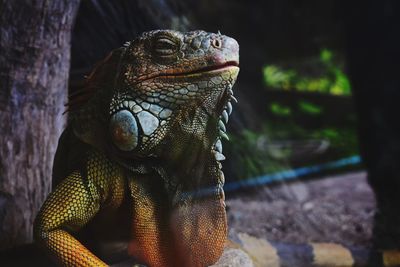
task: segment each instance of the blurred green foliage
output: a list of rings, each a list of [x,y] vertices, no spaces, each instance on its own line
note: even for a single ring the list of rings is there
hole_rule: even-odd
[[[301,111],[310,115],[319,115],[322,113],[323,109],[322,107],[312,103],[304,100],[300,100],[298,103],[299,108]]]
[[[305,100],[299,100],[297,104],[298,105],[297,109],[301,112],[310,115],[315,116],[322,115],[323,111],[323,107]],[[274,102],[269,103],[269,110],[275,115],[279,117],[290,117],[294,111],[293,111],[291,107],[274,101]]]
[[[319,73],[321,71],[321,76],[317,77],[313,77],[299,74],[299,72],[293,69],[284,69],[276,65],[266,65],[263,69],[263,73],[264,81],[267,86],[275,89],[290,90],[295,90],[303,92],[314,92],[337,95],[351,95],[351,88],[349,80],[342,70],[342,67],[336,62],[334,53],[328,49],[322,49],[319,56],[317,64],[320,65]]]
[[[317,164],[352,156],[358,154],[357,136],[354,128],[346,128],[330,127],[315,129],[306,129],[295,123],[288,121],[282,121],[278,122],[271,122],[265,123],[260,131],[243,130],[240,134],[230,134],[231,141],[224,146],[228,153],[236,155],[235,174],[239,179],[243,179],[303,166]],[[318,150],[323,141],[327,146],[325,151]],[[282,146],[282,143],[287,145]]]
[[[260,123],[258,130],[251,130],[247,129],[235,134],[230,134],[231,141],[224,148],[228,154],[235,155],[234,159],[235,173],[239,179],[243,179],[300,167],[323,163],[353,156],[358,154],[357,137],[352,109],[348,109],[348,113],[340,113],[342,117],[338,120],[331,118],[336,114],[336,106],[331,101],[343,101],[343,97],[339,98],[335,96],[351,97],[351,87],[348,79],[342,70],[343,63],[340,57],[328,49],[322,49],[318,56],[292,61],[292,67],[285,67],[271,64],[263,67],[263,74],[265,85],[270,89],[287,91],[280,95],[281,99],[267,100],[268,118]],[[332,95],[322,98],[316,97],[312,93]],[[295,91],[311,93],[307,95],[290,94]]]
[[[266,128],[259,132],[256,132],[246,129],[239,134],[229,134],[231,141],[224,145],[224,150],[230,155],[235,155],[235,176],[240,179],[244,179],[268,173],[272,173],[284,170],[289,169],[290,165],[284,160],[289,156],[291,152],[286,150],[282,154],[286,154],[282,160],[275,160],[269,151],[268,147],[269,141]]]
[[[279,116],[286,117],[290,116],[292,112],[291,108],[288,106],[286,106],[277,102],[274,102],[270,103],[270,109],[274,114]]]
[[[246,129],[237,134],[230,134],[231,142],[224,146],[228,154],[235,155],[232,159],[236,177],[243,179],[290,169],[329,162],[359,154],[358,148],[354,114],[349,105],[342,106],[339,113],[336,109],[340,104],[347,103],[351,96],[351,90],[349,81],[343,70],[343,60],[329,49],[322,49],[318,55],[307,58],[292,60],[288,66],[271,64],[263,67],[263,78],[268,89],[285,91],[278,94],[278,98],[266,99],[267,118],[258,125],[257,130]],[[304,92],[310,94],[291,94],[294,92]]]

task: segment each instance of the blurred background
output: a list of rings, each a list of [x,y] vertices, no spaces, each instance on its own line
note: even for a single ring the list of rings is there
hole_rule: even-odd
[[[218,0],[120,0],[116,1],[83,0],[79,1],[61,1],[57,4],[32,4],[22,0],[19,6],[1,1],[1,63],[0,110],[1,127],[0,206],[0,249],[31,242],[31,224],[37,211],[50,189],[50,175],[52,155],[66,116],[61,116],[67,92],[74,92],[97,61],[103,58],[113,49],[134,38],[144,31],[161,28],[185,31],[197,29],[221,33],[235,38],[240,44],[240,75],[234,89],[238,101],[227,126],[230,142],[224,142],[226,189],[230,233],[243,232],[271,240],[294,243],[305,242],[336,242],[352,246],[390,248],[399,246],[399,202],[400,179],[399,174],[400,142],[398,116],[400,95],[399,56],[400,3],[396,1],[280,0]],[[21,131],[27,136],[43,136],[42,132],[49,124],[56,129],[47,134],[48,148],[41,148],[43,143],[34,138],[24,148],[16,148],[21,140],[15,137]],[[40,123],[43,127],[27,130],[24,120],[34,120],[36,115],[42,116],[48,113]],[[39,71],[26,83],[21,83],[29,61]],[[10,167],[18,155],[20,168],[25,168],[28,161],[30,173],[22,173]],[[29,101],[38,107],[26,107],[30,115],[17,116],[19,105],[30,105]],[[54,79],[53,93],[49,94],[45,85],[34,91],[35,86],[48,84]],[[24,129],[16,130],[14,124],[22,125]],[[17,22],[10,23],[11,16],[17,17]],[[60,70],[69,74],[59,78]],[[45,61],[52,57],[56,62]],[[37,18],[23,22],[28,17]],[[38,101],[41,96],[45,104]],[[19,27],[22,35],[17,35]]]

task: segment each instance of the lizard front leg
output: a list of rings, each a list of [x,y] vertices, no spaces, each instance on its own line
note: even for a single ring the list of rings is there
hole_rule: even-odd
[[[63,266],[108,266],[92,253],[76,239],[70,233],[78,230],[86,224],[98,211],[100,207],[100,196],[96,187],[92,182],[83,179],[79,172],[74,172],[63,181],[49,197],[44,204],[35,222],[35,238],[38,243],[46,249],[57,262]]]

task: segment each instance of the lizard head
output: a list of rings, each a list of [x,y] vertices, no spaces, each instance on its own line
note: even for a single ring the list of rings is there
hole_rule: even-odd
[[[226,136],[225,124],[232,109],[231,100],[233,96],[232,88],[239,71],[239,46],[235,40],[223,35],[197,31],[185,33],[167,30],[147,32],[139,38],[128,44],[122,58],[118,89],[112,97],[109,107],[109,134],[116,153],[125,158],[136,157],[148,157],[161,158],[168,162],[180,164],[186,162],[189,169],[196,161],[187,163],[188,159],[196,159],[195,155],[201,151],[209,151],[217,159],[223,159],[220,139]]]
[[[122,47],[113,51],[103,62],[99,64],[89,76],[85,91],[73,99],[71,107],[77,106],[83,94],[90,95],[89,100],[76,112],[72,112],[75,123],[74,132],[84,141],[109,152],[128,165],[132,162],[150,161],[158,159],[168,163],[171,167],[179,165],[181,169],[191,170],[200,161],[223,159],[221,142],[221,138],[227,138],[225,125],[232,110],[231,100],[234,99],[232,88],[239,71],[239,46],[235,40],[221,34],[208,33],[203,31],[194,31],[185,33],[169,30],[157,30],[146,33]]]

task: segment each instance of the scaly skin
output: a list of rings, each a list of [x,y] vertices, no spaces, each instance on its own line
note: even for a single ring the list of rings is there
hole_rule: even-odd
[[[70,114],[68,126],[60,140],[54,163],[53,183],[55,188],[44,204],[35,222],[35,239],[62,266],[107,266],[96,254],[105,258],[118,251],[113,259],[129,256],[149,266],[207,266],[215,263],[223,252],[227,230],[223,187],[224,179],[219,160],[223,160],[221,138],[226,137],[224,123],[231,111],[232,87],[238,74],[238,45],[235,40],[226,36],[199,31],[184,33],[168,30],[147,32],[124,47],[115,50],[89,74],[86,84],[80,92],[71,97],[68,107]]]
[[[233,39],[217,34],[211,34],[199,31],[186,33],[170,31],[154,31],[145,34],[126,46],[115,50],[94,69],[82,90],[72,97],[68,106],[70,112],[69,123],[60,140],[54,163],[53,180],[54,190],[44,204],[35,222],[35,239],[62,266],[108,266],[100,257],[111,262],[131,257],[149,266],[207,266],[216,262],[222,253],[225,244],[227,227],[222,186],[224,181],[221,165],[216,159],[222,159],[220,138],[225,137],[223,121],[227,122],[231,107],[229,100],[233,98],[232,86],[238,73],[238,45]],[[241,250],[247,251],[256,266],[400,266],[400,254],[399,250],[385,251],[372,251],[360,249],[349,249],[334,243],[283,244],[254,238],[241,233],[236,241]]]

